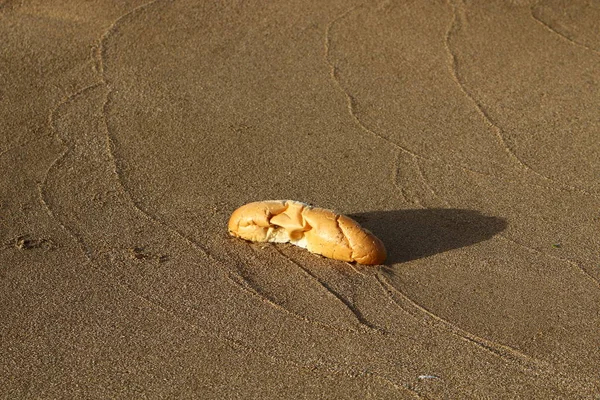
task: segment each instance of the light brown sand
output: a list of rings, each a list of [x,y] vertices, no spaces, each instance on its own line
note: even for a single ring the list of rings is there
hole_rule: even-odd
[[[600,5],[587,1],[408,2],[300,1],[272,2],[136,1],[4,1],[0,2],[0,398],[308,398],[429,398],[594,398],[600,391]],[[383,239],[391,255],[386,267],[367,268],[324,259],[288,245],[251,245],[226,236],[228,215],[243,202],[289,198],[350,214]]]

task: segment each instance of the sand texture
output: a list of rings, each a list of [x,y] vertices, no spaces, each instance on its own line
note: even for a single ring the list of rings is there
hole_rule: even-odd
[[[367,399],[597,399],[600,391],[600,1],[337,1],[0,0],[0,399]],[[367,267],[322,258],[293,245],[251,244],[227,235],[229,214],[243,203],[265,199],[294,199],[349,215],[382,239],[390,254],[385,266]]]

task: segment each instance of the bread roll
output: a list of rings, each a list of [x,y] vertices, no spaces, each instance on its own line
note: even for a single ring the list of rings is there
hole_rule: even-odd
[[[291,243],[326,257],[349,262],[355,261],[364,264],[380,264],[384,262],[386,257],[386,251],[382,242],[369,231],[361,227],[357,222],[346,216],[337,214],[330,210],[315,208],[300,202],[289,200],[267,201],[249,203],[239,208],[232,213],[228,225],[229,233],[233,236],[256,242]]]

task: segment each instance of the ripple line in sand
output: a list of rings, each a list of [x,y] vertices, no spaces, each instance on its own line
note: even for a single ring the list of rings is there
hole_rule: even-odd
[[[110,36],[124,19],[130,17],[136,13],[151,6],[161,0],[153,0],[136,7],[116,19],[100,37],[96,55],[97,59],[97,69],[101,80],[107,89],[105,100],[101,108],[106,136],[106,149],[113,167],[113,173],[116,178],[116,182],[134,209],[148,220],[175,234],[183,240],[190,246],[218,264],[222,263],[218,259],[203,246],[196,242],[179,231],[165,223],[142,208],[133,198],[122,181],[118,165],[118,161],[113,152],[114,144],[111,138],[107,117],[107,111],[113,90],[106,79],[106,69],[105,65],[106,51],[106,43]]]
[[[231,272],[228,278],[231,282],[253,297],[257,300],[266,303],[270,306],[284,312],[294,318],[301,321],[314,325],[319,328],[326,329],[340,333],[360,334],[360,331],[350,328],[343,328],[328,324],[316,321],[309,317],[295,312],[288,309],[257,288],[241,274]],[[230,257],[234,258],[231,254]]]
[[[331,295],[344,305],[354,316],[360,325],[372,331],[385,335],[387,333],[384,329],[373,324],[364,317],[359,309],[347,299],[335,290],[328,284],[322,280],[301,264],[285,254],[276,246],[272,247],[285,259],[292,263],[326,290]]]
[[[586,278],[592,281],[594,285],[600,288],[600,281],[586,270],[585,268],[575,261],[565,258],[553,255],[534,248],[509,237],[501,233],[500,232],[497,236],[504,240],[541,255],[564,262],[576,268],[585,275]],[[448,208],[452,208],[452,205],[436,192],[435,192],[433,188],[429,183],[424,174],[421,167],[419,165],[419,171],[420,171],[423,183],[433,196]]]
[[[348,9],[330,21],[325,27],[324,42],[324,60],[329,69],[329,75],[336,88],[345,96],[347,109],[352,119],[359,128],[374,137],[387,143],[398,151],[411,155],[415,160],[424,160],[451,168],[456,168],[473,175],[492,177],[510,183],[514,181],[506,177],[481,172],[463,165],[447,163],[439,159],[428,157],[413,151],[379,134],[368,127],[360,120],[354,111],[356,100],[341,84],[335,65],[331,60],[331,32],[334,26],[354,11],[365,6],[367,2]],[[522,182],[523,184],[533,187],[540,187],[548,190],[580,194],[600,199],[600,196],[586,190],[557,182],[533,169],[519,159],[505,141],[498,126],[493,123],[483,108],[466,89],[463,83],[458,79],[457,70],[454,65],[457,61],[449,45],[450,36],[457,18],[453,4],[448,0],[453,10],[452,22],[445,38],[445,46],[453,61],[450,66],[451,74],[464,95],[471,100],[482,117],[493,129],[505,150],[513,160],[525,170],[529,170],[535,175],[539,176],[544,180],[561,186],[547,186],[539,184]],[[405,194],[400,190],[401,195]]]
[[[291,359],[265,352],[253,347],[242,341],[231,337],[207,330],[170,310],[159,303],[139,293],[127,285],[120,282],[114,275],[107,271],[96,266],[94,269],[101,273],[108,279],[109,283],[114,285],[123,291],[130,294],[139,301],[160,312],[168,316],[174,320],[190,328],[200,335],[213,338],[223,342],[234,349],[239,350],[265,358],[275,364],[285,365],[312,372],[321,372],[332,376],[340,375],[355,379],[363,377],[388,385],[401,392],[407,392],[412,396],[416,398],[423,398],[418,393],[407,384],[397,384],[392,380],[378,374],[367,371],[358,372],[330,362],[325,362],[318,360],[306,363],[301,363],[293,361]],[[87,262],[94,266],[94,260],[90,259]],[[239,284],[232,279],[234,285]],[[205,317],[201,313],[200,316]]]
[[[37,185],[38,193],[38,197],[41,204],[50,218],[54,221],[69,235],[77,242],[86,258],[91,260],[92,256],[91,250],[79,235],[72,229],[64,225],[54,213],[48,201],[46,193],[46,186],[50,172],[54,169],[58,168],[60,164],[71,150],[71,145],[66,143],[59,137],[57,128],[55,124],[55,115],[59,109],[91,90],[97,88],[102,83],[94,83],[83,88],[63,98],[50,112],[47,119],[47,125],[53,137],[59,141],[65,147],[61,153],[49,166],[45,172],[43,178]]]
[[[464,80],[460,75],[458,61],[457,57],[450,44],[451,40],[462,27],[465,12],[464,5],[461,0],[448,0],[448,4],[452,10],[452,17],[451,22],[445,36],[444,44],[449,56],[451,60],[449,66],[452,77],[459,87],[461,92],[465,95],[474,106],[483,119],[487,122],[493,131],[498,141],[502,146],[510,158],[525,171],[529,172],[541,178],[546,181],[557,185],[563,190],[587,195],[598,198],[598,196],[584,188],[573,186],[556,180],[539,172],[519,157],[517,155],[515,149],[510,146],[506,140],[504,131],[494,122],[486,110],[483,104],[474,97],[472,93],[468,90]],[[459,7],[461,16],[459,18]]]
[[[104,83],[107,84],[105,76],[105,43],[111,34],[115,31],[117,27],[124,19],[129,17],[138,12],[156,3],[161,0],[152,0],[148,2],[135,7],[119,17],[114,20],[113,22],[100,37],[96,55],[96,66],[95,68],[99,73]]]
[[[337,70],[334,63],[330,61],[331,39],[331,31],[334,25],[355,10],[362,7],[367,3],[364,3],[350,8],[339,15],[329,22],[325,28],[324,41],[324,59],[326,64],[328,65],[330,78],[338,89],[345,97],[348,111],[355,123],[363,130],[373,136],[387,143],[400,150],[420,158],[419,155],[404,147],[376,133],[363,124],[361,120],[356,115],[354,110],[356,101],[343,87],[337,75]]]
[[[533,358],[509,346],[499,344],[477,336],[455,325],[431,312],[411,299],[405,294],[396,288],[384,277],[380,274],[376,274],[375,278],[384,291],[392,301],[402,309],[427,325],[443,329],[462,339],[475,344],[486,351],[496,356],[515,362],[529,370],[534,370],[537,368],[547,369],[550,365],[549,363]],[[400,297],[401,300],[397,300],[395,296]]]
[[[530,15],[533,20],[542,25],[544,29],[556,35],[564,40],[570,44],[574,46],[591,52],[597,55],[600,55],[600,51],[586,45],[577,41],[562,33],[554,28],[549,24],[544,21],[538,16],[536,12],[536,8],[540,5],[541,1],[531,6],[530,11]]]
[[[537,254],[566,263],[575,267],[585,276],[585,278],[590,280],[594,285],[600,289],[600,281],[588,272],[588,271],[575,261],[565,258],[553,255],[547,253],[525,244],[501,234],[497,235],[506,241],[514,244],[525,249]]]
[[[391,290],[387,290],[388,293],[395,292],[403,298],[410,305],[430,316],[452,332],[465,340],[469,341],[490,352],[504,358],[508,355],[508,359],[519,361],[519,365],[525,367],[532,365],[547,371],[554,375],[561,377],[561,382],[576,381],[583,387],[590,383],[589,379],[583,379],[579,377],[572,376],[556,370],[551,363],[529,356],[509,346],[494,342],[484,338],[481,338],[467,331],[466,331],[429,311],[415,302],[388,282],[383,282],[379,279],[385,279],[377,275],[376,278],[382,284],[382,288],[386,290],[384,283],[388,285]],[[575,266],[597,285],[599,285],[598,281],[579,265],[572,261],[548,254],[509,238],[501,234],[497,234],[501,239],[512,243],[538,254],[566,262]],[[448,207],[451,207],[449,203],[434,191],[423,174],[423,182],[433,195]],[[410,311],[394,300],[393,295],[389,297],[400,308],[411,315]],[[595,380],[591,380],[593,385],[597,384]]]
[[[556,379],[559,384],[567,387],[576,382],[578,388],[589,393],[589,387],[597,387],[597,381],[588,378],[558,370],[550,363],[527,355],[509,346],[503,345],[477,336],[469,332],[464,330],[424,308],[397,289],[383,277],[379,273],[375,277],[383,289],[397,306],[404,311],[410,313],[414,313],[414,316],[425,324],[447,331],[460,338],[479,347],[483,350],[495,356],[512,362],[518,365],[525,370],[535,374],[548,374]],[[400,297],[403,305],[395,299],[394,294]],[[407,305],[414,310],[412,312],[406,306]]]

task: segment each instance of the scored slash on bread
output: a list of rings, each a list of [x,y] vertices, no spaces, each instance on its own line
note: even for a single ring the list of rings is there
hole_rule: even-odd
[[[234,211],[231,216],[228,225],[229,234],[253,242],[291,243],[315,253],[333,259],[351,262],[355,261],[362,264],[380,264],[384,262],[386,257],[386,251],[382,242],[369,231],[363,228],[354,220],[344,215],[337,214],[330,210],[312,207],[307,204],[291,200],[272,200],[250,203],[242,206]]]

